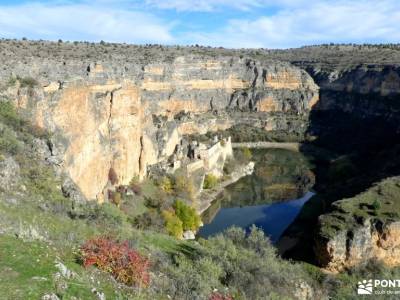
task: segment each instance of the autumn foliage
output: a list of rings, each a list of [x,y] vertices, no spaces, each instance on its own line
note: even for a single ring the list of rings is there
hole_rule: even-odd
[[[107,238],[95,238],[88,241],[80,248],[84,267],[88,267],[93,265],[104,271],[111,273],[117,280],[127,285],[134,286],[148,286],[150,282],[149,269],[149,260],[130,247],[127,242],[119,243]]]

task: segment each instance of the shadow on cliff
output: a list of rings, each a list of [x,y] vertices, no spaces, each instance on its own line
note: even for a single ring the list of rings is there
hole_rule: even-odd
[[[394,113],[393,102],[388,101],[393,99],[383,99],[378,96],[364,101],[355,95],[327,95],[322,92],[320,103],[310,114],[307,132],[308,140],[301,148],[301,152],[314,161],[314,171],[316,178],[315,190],[318,194],[307,202],[293,224],[286,230],[278,245],[283,257],[315,263],[313,249],[314,239],[318,237],[317,232],[319,215],[330,212],[331,203],[337,200],[354,196],[362,192],[375,183],[387,177],[400,175],[400,113]],[[332,99],[331,97],[345,97],[347,102],[347,112],[343,109],[336,107],[332,109],[321,109],[325,99]],[[373,100],[379,105],[380,114],[374,114]],[[387,109],[385,114],[383,107]]]

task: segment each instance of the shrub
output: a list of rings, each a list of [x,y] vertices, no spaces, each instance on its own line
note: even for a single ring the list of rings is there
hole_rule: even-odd
[[[169,235],[173,236],[178,239],[182,238],[183,232],[183,224],[182,222],[175,213],[175,212],[167,210],[162,211],[162,215],[165,221],[165,227]]]
[[[29,77],[20,78],[22,77],[17,77],[20,83],[22,88],[27,87],[32,88],[37,85],[38,85],[38,81],[33,78]]]
[[[118,177],[116,171],[115,172],[114,168],[111,168],[109,169],[108,178],[112,185],[114,185],[118,183]]]
[[[11,127],[15,129],[21,128],[22,127],[20,126],[24,124],[24,121],[19,117],[15,108],[10,102],[0,102],[0,121]]]
[[[176,195],[179,196],[193,200],[195,197],[195,189],[192,180],[186,176],[182,174],[176,174],[174,180],[174,190]]]
[[[196,230],[199,228],[201,221],[200,217],[197,213],[195,209],[187,205],[181,201],[180,200],[176,200],[174,204],[175,213],[178,218],[182,221],[183,230]]]
[[[381,208],[381,204],[379,200],[377,199],[375,199],[372,204],[373,209],[376,211],[380,209]]]
[[[127,285],[134,286],[148,286],[150,282],[150,276],[148,271],[149,267],[149,260],[141,255],[136,251],[128,246],[128,242],[119,243],[107,238],[96,238],[86,242],[80,249],[81,256],[84,266],[88,267],[93,265],[97,267],[101,270],[112,274],[115,279]]]
[[[126,215],[118,208],[116,206],[109,203],[104,203],[100,205],[96,205],[94,209],[91,213],[91,217],[99,222],[102,222],[111,225],[121,226],[126,220]]]
[[[121,193],[119,192],[111,192],[111,194],[110,201],[118,207],[120,206],[122,199]]]
[[[137,195],[141,195],[142,193],[142,188],[141,188],[139,179],[136,175],[135,177],[133,177],[129,184],[129,186],[133,192]]]
[[[14,133],[7,127],[2,130],[0,128],[0,150],[9,153],[13,155],[17,154],[21,149],[21,146],[17,138]]]
[[[170,178],[166,176],[165,176],[161,178],[159,184],[160,188],[166,193],[172,193],[173,189],[173,184]]]
[[[203,185],[204,190],[205,189],[210,189],[214,188],[217,184],[218,183],[218,179],[215,175],[211,174],[206,174]]]
[[[147,230],[151,229],[155,231],[161,232],[164,230],[165,226],[165,222],[162,217],[158,211],[154,209],[151,209],[139,215],[130,220],[133,225],[138,229]]]
[[[145,205],[147,207],[151,208],[160,209],[163,205],[165,201],[165,198],[155,196],[157,197],[144,197]]]

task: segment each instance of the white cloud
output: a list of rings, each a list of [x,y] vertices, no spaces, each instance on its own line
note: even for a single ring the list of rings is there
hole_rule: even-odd
[[[4,37],[20,37],[25,36],[29,38],[53,39],[82,40],[97,41],[102,40],[118,42],[145,43],[149,42],[160,43],[169,43],[174,40],[170,32],[172,25],[149,13],[121,9],[108,6],[66,3],[58,4],[33,3],[9,6],[4,5],[0,7],[0,35]]]
[[[253,47],[282,48],[330,42],[400,42],[400,0],[394,0],[255,0],[131,0],[103,0],[95,1],[83,0],[79,3],[65,2],[71,0],[58,0],[57,5],[49,2],[8,5],[0,5],[0,37],[25,37],[36,39],[56,39],[97,41],[101,40],[134,43],[193,44],[232,47]],[[228,20],[229,13],[225,13],[233,10],[239,10],[242,17]],[[184,20],[199,11],[207,13],[200,18],[193,18],[193,23]],[[207,25],[207,15],[212,15],[214,27]],[[219,19],[218,23],[214,22],[216,15]],[[170,9],[179,11],[171,14]]]
[[[259,17],[253,20],[243,19],[230,20],[226,26],[209,33],[200,32],[187,34],[184,38],[191,43],[197,43],[215,46],[236,47],[257,47],[282,48],[328,42],[396,42],[400,41],[400,3],[396,0],[383,0],[379,1],[371,0],[349,1],[325,1],[319,0],[300,7],[289,7],[283,8],[273,15]]]
[[[155,7],[159,9],[174,9],[178,11],[201,11],[210,12],[223,7],[227,7],[242,10],[248,10],[254,8],[261,7],[271,1],[259,0],[196,0],[146,0],[145,3],[150,6]]]
[[[267,7],[273,8],[294,7],[298,7],[310,2],[310,0],[278,0],[280,1],[272,0],[144,0],[145,5],[146,5],[160,9],[173,9],[179,11],[195,11],[210,12],[227,8],[241,10],[243,11],[254,10]]]

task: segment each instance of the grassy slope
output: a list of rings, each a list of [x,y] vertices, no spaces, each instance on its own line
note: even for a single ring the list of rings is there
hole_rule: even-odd
[[[178,241],[166,235],[150,231],[135,230],[128,221],[128,215],[136,206],[127,207],[128,214],[112,205],[91,205],[81,208],[82,217],[73,219],[68,215],[71,211],[71,201],[62,196],[59,181],[50,167],[42,163],[32,150],[32,142],[35,137],[47,138],[34,131],[16,115],[8,105],[0,102],[0,131],[6,129],[9,133],[0,135],[0,157],[5,158],[11,156],[20,164],[21,170],[19,183],[11,189],[0,191],[0,292],[0,299],[39,299],[46,293],[56,293],[61,299],[95,299],[92,288],[104,292],[107,299],[165,299],[167,294],[175,295],[175,299],[193,299],[193,295],[202,295],[202,299],[207,299],[209,293],[214,287],[223,288],[229,285],[229,290],[237,295],[237,299],[258,299],[260,295],[277,299],[290,298],[293,291],[293,283],[303,279],[319,291],[330,293],[335,299],[348,299],[354,295],[354,286],[361,273],[345,274],[335,277],[324,275],[315,267],[283,261],[276,257],[269,243],[259,233],[246,240],[237,233],[229,238],[219,237],[198,243]],[[94,268],[84,269],[77,260],[77,250],[84,240],[100,235],[109,235],[122,240],[129,240],[142,254],[151,256],[153,277],[151,289],[141,292],[136,289],[121,286],[107,274],[100,272]],[[56,278],[56,261],[60,261],[77,274],[74,278]],[[322,296],[321,292],[317,292],[316,297]],[[32,228],[38,233],[32,235]],[[144,209],[140,203],[137,208]]]

